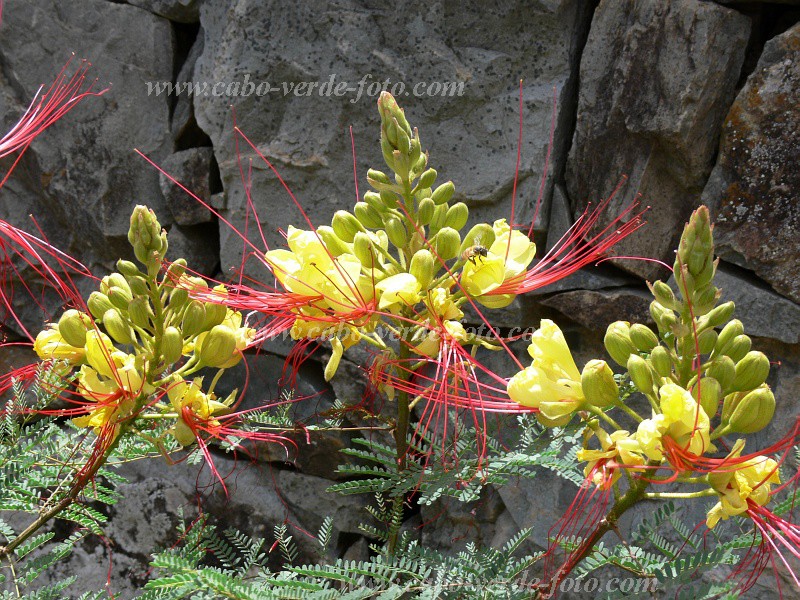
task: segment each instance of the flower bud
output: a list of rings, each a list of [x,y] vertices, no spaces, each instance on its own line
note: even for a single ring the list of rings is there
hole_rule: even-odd
[[[706,376],[716,379],[719,383],[724,393],[728,393],[732,387],[735,375],[735,364],[728,356],[723,356],[713,360],[706,369]]]
[[[739,335],[734,338],[726,350],[725,354],[731,358],[734,362],[738,362],[744,358],[751,349],[752,341],[747,335]]]
[[[175,326],[168,326],[164,331],[162,338],[161,347],[162,358],[167,365],[171,365],[178,361],[182,355],[183,341],[180,331]]]
[[[774,396],[769,386],[763,385],[746,394],[734,394],[726,398],[726,402],[731,405],[728,411],[729,417],[727,421],[732,431],[745,434],[754,433],[761,430],[769,424],[774,415],[776,405]],[[723,410],[723,414],[727,411]]]
[[[437,170],[430,168],[425,171],[420,177],[417,187],[419,189],[431,188],[435,182],[437,175]]]
[[[71,309],[64,312],[58,323],[58,332],[66,343],[75,347],[84,347],[86,340],[86,335],[88,327],[90,323],[88,316],[74,309]]]
[[[109,289],[107,295],[109,300],[113,306],[121,311],[127,311],[127,308],[133,298],[129,288],[123,288],[114,286]]]
[[[730,301],[716,307],[703,317],[702,323],[701,327],[717,327],[730,320],[734,312],[735,306],[734,302]]]
[[[395,186],[388,176],[384,173],[370,168],[367,173],[367,181],[376,189],[380,192],[383,191],[391,191]]]
[[[674,293],[668,284],[657,279],[652,285],[648,281],[648,286],[656,299],[664,308],[672,310],[679,308],[679,303],[675,297]]]
[[[355,235],[364,229],[356,217],[352,214],[343,210],[338,210],[334,215],[332,219],[332,228],[337,237],[347,243],[352,243]]]
[[[717,332],[713,329],[706,329],[699,334],[697,340],[700,354],[710,354],[715,346],[718,336]]]
[[[435,204],[431,198],[424,198],[419,201],[417,215],[418,223],[422,225],[428,225],[432,220],[435,208]]]
[[[752,390],[763,384],[769,375],[770,365],[768,358],[762,352],[752,351],[746,354],[735,366],[735,375],[732,388],[735,391],[745,391]]]
[[[466,204],[462,202],[456,203],[447,210],[447,214],[444,225],[460,231],[466,224],[469,216],[469,210]]]
[[[103,317],[103,325],[109,335],[117,342],[121,344],[132,344],[134,341],[134,334],[130,326],[117,309],[113,308],[105,313]]]
[[[147,282],[143,277],[139,276],[133,276],[129,278],[129,286],[133,296],[143,296],[149,294],[149,288]]]
[[[356,218],[365,228],[378,229],[383,227],[383,221],[379,213],[365,202],[357,202],[354,207],[353,211]]]
[[[692,296],[693,313],[696,317],[704,315],[713,309],[721,295],[721,291],[713,285],[707,284],[705,286],[696,289]]]
[[[327,250],[335,257],[345,253],[349,253],[350,249],[334,232],[331,226],[319,226],[316,231]]]
[[[396,126],[406,131],[410,137],[411,131],[410,126],[404,115],[403,111],[399,106],[394,98],[389,92],[383,91],[380,95],[378,101],[378,108],[382,123],[382,127],[385,127],[387,123],[393,121]]]
[[[130,288],[127,279],[119,273],[114,272],[101,279],[100,290],[102,293],[107,294],[111,287],[118,287],[129,292],[130,292]]]
[[[225,305],[208,302],[204,302],[205,315],[201,331],[207,331],[217,325],[221,324],[227,315],[228,310]]]
[[[140,262],[150,265],[154,254],[161,254],[163,247],[163,241],[161,235],[161,227],[153,211],[145,206],[137,205],[131,215],[128,236],[129,243],[133,246],[136,257]]]
[[[129,305],[128,310],[128,316],[132,324],[141,328],[146,328],[150,326],[150,321],[154,316],[149,300],[145,296],[140,296],[133,299]]]
[[[636,354],[630,354],[626,365],[632,381],[639,391],[646,394],[652,394],[654,382],[652,370],[645,359]]]
[[[96,319],[101,320],[106,311],[114,307],[113,306],[107,296],[101,292],[96,291],[91,293],[87,301],[87,306],[90,312]]]
[[[629,357],[633,354],[636,354],[636,348],[630,338],[630,327],[628,322],[618,321],[609,325],[606,333],[604,337],[604,344],[607,351],[613,360],[618,364],[622,366],[627,366]]]
[[[169,297],[169,307],[175,312],[179,311],[189,300],[189,295],[188,290],[181,288],[175,288],[171,290]]]
[[[205,320],[205,307],[203,303],[193,299],[187,306],[182,319],[182,328],[184,335],[190,338],[203,331],[203,324]]]
[[[672,362],[667,349],[662,346],[657,346],[651,351],[649,359],[654,370],[659,377],[669,377],[672,371]]]
[[[693,397],[698,400],[705,413],[711,418],[716,415],[722,395],[722,389],[719,383],[716,379],[709,377],[703,377],[698,383],[696,382],[692,385],[690,390]]]
[[[588,403],[596,407],[604,408],[613,404],[619,399],[619,389],[614,377],[613,371],[605,361],[596,359],[588,362],[585,366],[581,374],[581,384],[583,393]]]
[[[443,227],[436,235],[434,239],[434,244],[436,252],[441,259],[446,261],[456,257],[460,252],[461,240],[459,232],[449,227]]]
[[[124,276],[128,278],[132,277],[141,276],[141,272],[139,269],[133,262],[121,259],[116,262],[118,271]]]
[[[435,274],[435,259],[429,250],[425,249],[421,249],[414,254],[410,262],[409,271],[420,283],[422,289],[427,289],[432,281]]]
[[[379,195],[385,207],[389,209],[393,209],[397,207],[398,203],[398,198],[397,194],[391,191],[380,191]]]
[[[408,241],[408,234],[406,229],[401,220],[395,217],[391,217],[386,220],[385,229],[389,241],[398,248],[404,248]]]
[[[380,194],[372,191],[369,191],[364,194],[364,202],[374,209],[379,214],[386,211],[386,207],[381,199]]]
[[[704,205],[695,210],[685,228],[679,244],[677,256],[681,263],[687,266],[690,273],[694,276],[701,274],[705,269],[707,264],[713,261],[713,252],[714,248],[710,222],[709,211]]]
[[[727,349],[735,337],[743,334],[744,330],[742,322],[737,319],[733,319],[725,325],[719,334],[714,350],[714,355],[727,354]]]
[[[650,305],[650,312],[660,332],[663,334],[671,332],[674,326],[677,324],[678,320],[673,310],[666,308],[658,301],[653,301]]]
[[[463,254],[468,249],[475,245],[479,245],[490,248],[495,239],[495,235],[493,227],[486,223],[481,223],[472,227],[463,239],[459,252],[459,254]]]
[[[638,323],[631,326],[629,332],[630,338],[637,350],[644,352],[649,352],[655,348],[659,343],[658,337],[656,335],[649,327]]]
[[[433,214],[429,227],[430,232],[436,232],[446,225],[445,224],[448,209],[448,205],[436,205]]]
[[[377,263],[376,258],[372,246],[372,242],[368,234],[364,232],[360,232],[356,234],[353,243],[353,253],[364,267],[371,268]]]
[[[224,325],[217,325],[210,330],[204,337],[201,344],[199,357],[202,364],[211,367],[218,367],[228,362],[232,357],[236,349],[236,339],[234,331]]]
[[[171,282],[176,282],[186,273],[187,261],[181,257],[172,262],[167,270],[164,280]]]
[[[438,186],[432,193],[431,197],[435,204],[439,205],[447,203],[451,199],[454,194],[455,189],[452,181],[449,181]]]

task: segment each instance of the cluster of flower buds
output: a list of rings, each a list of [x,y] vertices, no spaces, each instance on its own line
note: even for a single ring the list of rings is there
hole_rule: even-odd
[[[128,236],[136,257],[145,267],[144,272],[135,263],[122,259],[117,262],[117,271],[102,278],[98,290],[91,293],[86,304],[86,312],[75,309],[66,310],[57,322],[49,324],[36,338],[34,348],[41,360],[60,360],[65,375],[77,367],[76,392],[89,402],[87,415],[75,419],[76,425],[92,427],[98,432],[110,424],[119,423],[149,406],[147,400],[168,390],[173,405],[178,401],[172,387],[184,385],[182,378],[205,367],[224,369],[235,365],[255,334],[254,330],[242,326],[242,315],[218,303],[192,299],[189,293],[202,290],[225,297],[226,291],[222,285],[209,291],[205,280],[186,274],[186,260],[178,259],[160,273],[168,246],[167,237],[152,210],[138,205],[133,212]],[[215,412],[210,408],[213,397],[198,390],[189,394],[181,406],[191,406],[207,417]],[[167,380],[163,379],[166,373],[172,373]]]

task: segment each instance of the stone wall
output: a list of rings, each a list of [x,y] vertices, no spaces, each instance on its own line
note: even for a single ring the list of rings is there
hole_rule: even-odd
[[[797,415],[800,390],[800,67],[800,1],[672,0],[501,0],[497,2],[344,0],[338,3],[249,0],[5,0],[0,38],[0,114],[8,127],[24,109],[38,85],[51,79],[72,51],[92,61],[100,86],[113,85],[103,97],[86,102],[34,143],[0,194],[0,217],[27,228],[31,212],[49,239],[102,273],[126,250],[127,217],[135,203],[149,203],[170,231],[171,246],[205,274],[224,274],[241,260],[242,244],[223,222],[192,201],[132,151],[137,147],[241,227],[248,203],[233,138],[234,119],[280,173],[316,224],[355,201],[349,125],[353,127],[361,191],[367,167],[381,163],[375,95],[302,96],[280,90],[246,97],[148,94],[147,82],[268,82],[276,88],[314,81],[375,82],[462,82],[463,94],[451,97],[399,97],[412,123],[419,128],[433,164],[480,220],[509,216],[518,147],[521,151],[516,221],[530,223],[541,185],[542,203],[535,224],[537,242],[550,247],[588,204],[604,198],[627,176],[608,213],[611,217],[638,194],[649,207],[647,228],[625,241],[617,252],[670,262],[682,223],[701,202],[713,208],[724,297],[732,299],[756,346],[776,361],[770,380],[780,404],[776,431]],[[236,526],[268,536],[274,524],[287,520],[314,529],[323,514],[336,512],[338,554],[356,558],[367,550],[356,529],[359,502],[325,495],[342,438],[318,438],[292,466],[270,451],[235,477],[228,505],[216,490],[207,501]],[[606,325],[616,319],[649,319],[645,281],[669,275],[657,262],[617,260],[516,302],[499,316],[503,326],[536,326],[541,315],[553,317],[568,329],[582,357],[597,355]],[[125,598],[145,575],[148,551],[172,543],[178,507],[195,510],[196,467],[154,464],[130,466],[131,492],[115,510],[108,536],[115,541],[113,588]],[[476,506],[428,507],[412,519],[428,523],[419,533],[427,544],[456,548],[470,541],[500,542],[516,529],[556,518],[572,492],[563,481],[516,485],[492,492]],[[255,159],[249,185],[269,243],[279,243],[277,230],[301,219],[275,174]],[[99,589],[105,578],[110,548],[100,543],[75,555],[67,568],[80,573],[85,589]],[[301,384],[324,392],[321,402],[358,393],[351,377],[338,377],[329,391],[312,365]],[[268,394],[280,360],[266,356],[258,376]],[[518,143],[519,79],[522,83],[523,137]],[[240,146],[238,156],[246,167],[254,153]],[[358,374],[354,364],[341,372]]]

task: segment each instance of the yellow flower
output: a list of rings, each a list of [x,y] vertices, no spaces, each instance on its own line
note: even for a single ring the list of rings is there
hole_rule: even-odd
[[[748,500],[762,506],[769,502],[771,490],[771,485],[781,483],[776,460],[763,456],[758,456],[738,464],[727,464],[728,459],[723,460],[719,470],[710,474],[709,478],[711,485],[720,495],[720,501],[709,510],[707,517],[707,526],[712,529],[721,519],[726,520],[731,516],[742,514],[748,509]],[[744,440],[738,440],[728,458],[734,458],[739,456],[744,446]]]
[[[182,446],[191,445],[195,440],[195,434],[191,424],[187,423],[184,409],[188,407],[196,420],[202,422],[205,427],[219,427],[221,423],[213,417],[220,415],[228,414],[232,411],[229,406],[216,400],[214,394],[205,394],[202,390],[202,384],[203,378],[196,378],[191,384],[182,379],[171,383],[167,392],[172,407],[178,413],[179,417],[175,424],[169,431]]]
[[[445,337],[452,339],[458,342],[462,342],[467,339],[467,334],[462,324],[458,321],[449,320],[443,323],[446,334],[437,329],[430,329],[425,338],[413,348],[415,352],[424,356],[437,357],[439,353],[442,338]]]
[[[533,334],[528,351],[533,359],[533,364],[519,372],[510,379],[507,388],[510,398],[521,405],[539,408],[540,412],[545,418],[558,424],[565,424],[573,412],[581,407],[585,400],[581,383],[581,377],[562,332],[555,323],[549,320],[542,320],[540,328]]]
[[[515,297],[512,293],[492,296],[485,296],[499,287],[505,282],[522,274],[534,258],[536,250],[535,244],[521,231],[512,231],[504,218],[493,223],[495,238],[484,257],[478,256],[465,262],[462,272],[461,283],[465,291],[483,305],[492,308],[501,308],[511,303]]]
[[[389,277],[381,281],[375,285],[375,289],[380,295],[378,306],[379,310],[386,310],[392,312],[397,312],[407,306],[412,306],[417,303],[420,297],[421,286],[418,280],[411,273],[400,273]]]
[[[434,314],[442,320],[460,320],[465,315],[454,302],[450,293],[446,288],[438,287],[430,291],[426,303],[430,312]]]
[[[49,324],[47,328],[40,332],[37,336],[34,343],[34,349],[41,360],[64,360],[69,362],[73,365],[80,363],[85,358],[86,350],[82,347],[76,347],[68,344],[63,338],[54,324]]]
[[[639,443],[635,437],[624,430],[619,430],[610,434],[599,428],[595,433],[601,445],[601,450],[587,449],[579,450],[576,457],[578,461],[589,461],[584,471],[586,478],[591,475],[593,483],[599,487],[606,489],[617,481],[621,475],[621,470],[612,465],[613,470],[610,477],[608,471],[604,465],[609,461],[618,462],[627,467],[636,467],[645,463]],[[597,464],[603,460],[603,468],[596,469]]]

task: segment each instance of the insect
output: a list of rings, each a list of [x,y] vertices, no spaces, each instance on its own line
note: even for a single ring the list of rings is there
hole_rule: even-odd
[[[462,254],[462,260],[468,260],[475,265],[478,257],[482,258],[486,258],[488,255],[488,249],[482,245],[477,242],[481,241],[477,238],[474,245],[466,249]]]

